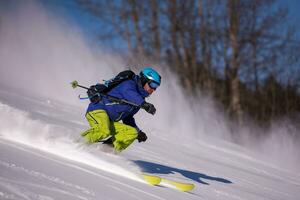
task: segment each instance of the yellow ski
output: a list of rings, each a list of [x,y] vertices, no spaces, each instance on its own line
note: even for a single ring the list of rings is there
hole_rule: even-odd
[[[148,183],[151,185],[157,185],[161,182],[161,178],[160,177],[146,174],[142,174],[143,179]]]
[[[156,175],[142,174],[143,179],[148,183],[151,185],[161,185],[163,186],[172,188],[185,192],[192,191],[190,190],[194,189],[195,185],[190,183],[185,183],[177,181],[170,180],[168,179],[162,178]]]

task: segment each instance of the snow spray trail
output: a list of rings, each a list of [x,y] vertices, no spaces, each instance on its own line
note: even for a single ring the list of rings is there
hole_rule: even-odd
[[[41,5],[33,1],[16,4],[12,3],[1,8],[0,51],[0,83],[1,89],[0,100],[1,118],[0,135],[5,139],[21,143],[73,160],[80,162],[133,179],[136,179],[130,171],[100,159],[94,156],[84,149],[79,149],[74,142],[74,135],[78,136],[84,127],[82,121],[84,114],[84,108],[78,102],[76,91],[72,90],[68,82],[78,78],[84,84],[89,84],[107,76],[112,76],[118,58],[110,59],[110,56],[98,51],[92,51],[86,44],[79,30],[58,19],[56,15],[48,13]],[[73,124],[74,116],[68,107],[68,104],[79,105],[82,112],[76,113],[82,117],[76,120]],[[54,100],[59,100],[56,104]],[[58,102],[68,102],[63,104]]]
[[[61,157],[91,166],[104,171],[135,180],[139,181],[136,175],[128,169],[121,167],[116,164],[124,165],[125,160],[117,156],[114,160],[113,159],[101,153],[102,160],[97,155],[93,155],[87,148],[79,148],[79,144],[75,144],[70,132],[73,131],[72,130],[61,127],[48,124],[38,120],[32,120],[26,112],[18,110],[7,105],[0,103],[0,118],[1,122],[0,127],[0,137],[6,140],[24,144],[43,151],[48,152]],[[58,136],[57,132],[66,134]],[[108,162],[105,158],[110,159]],[[52,136],[56,134],[56,138]],[[113,164],[109,162],[113,161]]]
[[[49,12],[41,5],[36,2],[31,1],[10,6],[0,12],[1,23],[0,36],[0,84],[17,90],[32,97],[45,97],[50,100],[55,99],[71,105],[81,106],[83,113],[88,102],[78,101],[77,95],[86,91],[80,89],[74,90],[71,88],[69,83],[74,80],[78,80],[83,85],[90,85],[113,76],[119,71],[125,69],[126,63],[119,56],[106,53],[101,49],[88,46],[83,34],[73,23],[62,20],[57,13],[54,14]],[[200,106],[200,110],[193,110],[183,93],[175,76],[160,69],[160,67],[156,66],[161,73],[163,78],[161,87],[147,100],[156,105],[158,111],[155,118],[144,112],[140,112],[137,116],[137,121],[144,130],[149,133],[153,132],[153,123],[159,132],[167,132],[169,139],[181,137],[181,141],[186,140],[199,134],[208,132],[212,135],[224,136],[225,124],[218,113],[210,108],[214,106]],[[205,104],[212,101],[203,98],[199,100]],[[151,63],[144,63],[144,65],[151,65]],[[206,123],[208,118],[211,123]],[[185,117],[182,117],[183,112]]]

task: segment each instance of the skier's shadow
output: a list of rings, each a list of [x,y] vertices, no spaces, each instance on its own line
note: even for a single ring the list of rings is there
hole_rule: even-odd
[[[229,184],[233,183],[231,181],[224,178],[210,176],[205,174],[200,173],[186,170],[175,168],[159,164],[145,161],[139,160],[134,160],[136,161],[132,161],[136,164],[141,168],[143,172],[153,174],[170,174],[179,173],[183,175],[185,177],[200,183],[208,185],[210,184],[202,180],[204,180],[205,179],[211,181],[215,181],[223,183]]]

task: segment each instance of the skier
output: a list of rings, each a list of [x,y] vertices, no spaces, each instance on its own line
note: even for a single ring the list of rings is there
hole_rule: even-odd
[[[147,141],[147,136],[143,131],[139,129],[135,122],[134,115],[142,108],[149,113],[155,115],[156,109],[154,105],[145,101],[145,98],[150,96],[161,84],[161,77],[157,71],[150,67],[145,67],[140,73],[139,75],[134,75],[132,79],[125,80],[110,90],[107,94],[111,96],[126,100],[138,105],[140,107],[114,102],[107,97],[102,97],[100,101],[93,103],[92,101],[88,106],[86,114],[86,118],[91,127],[80,135],[89,143],[101,142],[112,145],[117,152],[120,152],[125,149],[137,139],[139,143]],[[121,119],[123,123],[119,122]]]

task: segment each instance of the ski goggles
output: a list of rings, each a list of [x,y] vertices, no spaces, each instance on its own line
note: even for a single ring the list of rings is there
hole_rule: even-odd
[[[159,84],[153,81],[151,81],[150,83],[149,81],[149,86],[151,89],[156,90],[159,86]]]

